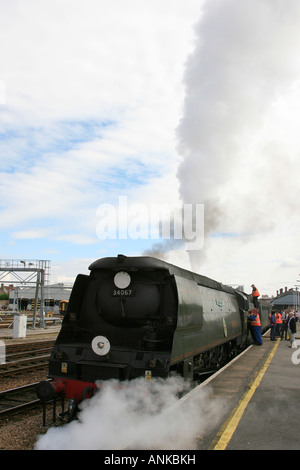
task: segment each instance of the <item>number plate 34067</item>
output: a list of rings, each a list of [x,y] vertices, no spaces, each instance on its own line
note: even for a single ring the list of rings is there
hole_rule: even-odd
[[[113,296],[116,297],[130,297],[135,295],[135,291],[131,289],[114,289],[112,293]]]

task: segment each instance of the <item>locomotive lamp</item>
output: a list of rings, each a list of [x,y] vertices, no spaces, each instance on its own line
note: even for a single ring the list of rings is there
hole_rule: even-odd
[[[102,356],[104,356],[108,354],[110,350],[110,343],[108,339],[106,337],[102,336],[97,336],[92,340],[91,347],[92,345],[92,349],[97,355]]]
[[[121,271],[117,273],[114,278],[114,285],[120,289],[125,289],[129,286],[131,282],[131,278],[129,274],[128,273],[124,271]]]

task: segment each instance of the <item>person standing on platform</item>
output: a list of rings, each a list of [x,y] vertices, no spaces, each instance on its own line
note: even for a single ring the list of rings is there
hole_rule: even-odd
[[[258,298],[260,295],[259,291],[258,290],[254,284],[251,285],[252,289],[252,294],[250,295],[252,295],[254,307],[258,309],[259,307]]]
[[[270,333],[270,339],[271,341],[275,341],[276,340],[275,336],[276,330],[276,317],[274,313],[275,312],[272,312],[270,318],[270,326],[271,330]]]
[[[280,336],[281,331],[282,321],[281,313],[279,311],[275,314],[276,320],[276,336]]]
[[[250,322],[254,341],[254,344],[260,346],[262,345],[261,328],[261,324],[258,309],[254,308],[251,312],[250,310],[248,318]]]
[[[282,316],[281,334],[281,340],[283,340],[283,336],[285,336],[285,340],[287,340],[287,336],[288,322],[289,316],[287,311],[283,311]]]
[[[288,326],[288,331],[290,339],[290,343],[291,343],[290,347],[293,348],[297,348],[294,335],[295,335],[296,331],[296,319],[293,312],[291,312],[289,313]]]

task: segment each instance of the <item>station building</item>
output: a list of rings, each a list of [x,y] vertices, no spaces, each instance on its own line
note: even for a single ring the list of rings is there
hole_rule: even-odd
[[[44,309],[46,314],[49,312],[58,314],[60,301],[69,301],[70,296],[73,285],[69,284],[58,283],[45,286],[44,291]],[[17,287],[9,292],[9,310],[18,311],[34,311],[35,305],[36,288],[34,286],[30,287]],[[41,303],[40,292],[39,292],[37,309],[40,309]]]
[[[285,289],[281,289],[277,291],[277,295],[272,302],[273,306],[281,311],[290,308],[294,310],[299,310],[300,302],[300,292],[296,289],[292,289],[294,288],[288,289],[286,286]]]

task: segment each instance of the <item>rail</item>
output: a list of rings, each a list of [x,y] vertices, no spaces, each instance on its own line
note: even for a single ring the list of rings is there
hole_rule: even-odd
[[[26,409],[30,409],[35,407],[40,404],[40,400],[36,396],[35,390],[38,383],[33,383],[28,385],[22,386],[12,389],[7,390],[0,392],[0,419],[8,416],[14,414],[24,411]]]
[[[8,377],[17,375],[35,369],[47,367],[53,345],[53,342],[40,343],[30,343],[23,345],[8,345],[6,352],[6,362],[0,365],[0,377]]]

